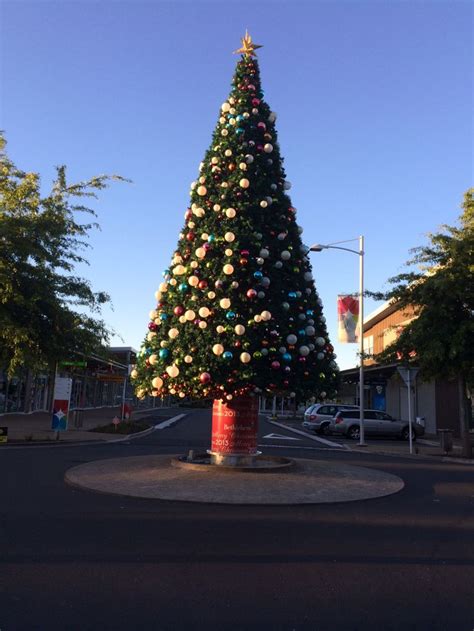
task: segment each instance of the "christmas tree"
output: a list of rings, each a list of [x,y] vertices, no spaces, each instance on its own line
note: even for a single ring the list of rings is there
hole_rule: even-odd
[[[287,192],[292,185],[286,180],[275,127],[276,115],[264,101],[255,49],[260,48],[245,34],[229,97],[222,105],[210,147],[200,165],[197,180],[191,184],[190,206],[185,213],[185,222],[170,264],[156,294],[157,304],[150,314],[149,330],[138,357],[132,377],[138,397],[170,395],[228,401],[253,393],[280,394],[304,399],[308,397],[325,398],[335,395],[337,367],[322,311],[322,303],[315,289],[307,248],[303,245],[294,207]]]

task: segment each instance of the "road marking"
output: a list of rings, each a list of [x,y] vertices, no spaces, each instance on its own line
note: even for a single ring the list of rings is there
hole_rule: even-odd
[[[267,420],[267,422],[279,427],[283,428],[288,431],[304,436],[309,439],[314,441],[319,442],[328,446],[336,448],[350,450],[350,448],[346,445],[342,445],[317,436],[310,435],[298,429],[289,427],[280,423],[273,421]]]
[[[185,416],[187,415],[185,414],[180,414],[178,415],[173,417],[167,420],[155,425],[154,428],[159,430],[164,429],[175,423]]]
[[[325,452],[334,451],[338,452],[340,449],[331,448],[327,447],[301,446],[290,445],[274,444],[258,444],[257,446],[263,449],[270,449],[268,448],[277,449],[283,449],[287,450],[292,449],[303,451],[308,451],[306,450],[315,451],[321,451]]]
[[[265,439],[270,439],[286,440],[299,441],[302,439],[296,438],[291,437],[284,435],[272,433],[262,437]]]

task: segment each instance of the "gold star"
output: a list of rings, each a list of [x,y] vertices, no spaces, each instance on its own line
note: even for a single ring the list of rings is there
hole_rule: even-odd
[[[255,50],[262,47],[262,45],[254,44],[251,37],[246,30],[245,37],[241,38],[242,43],[242,47],[234,52],[235,55],[241,53],[248,57],[256,56]]]

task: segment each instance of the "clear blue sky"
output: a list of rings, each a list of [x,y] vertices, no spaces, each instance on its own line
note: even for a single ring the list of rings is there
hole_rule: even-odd
[[[228,94],[237,56],[232,55],[247,27],[256,42],[265,45],[258,53],[266,101],[278,114],[277,129],[288,178],[293,184],[291,194],[305,243],[326,243],[366,235],[366,287],[375,290],[383,288],[387,278],[400,271],[410,248],[426,242],[426,233],[457,219],[463,192],[473,183],[472,143],[472,64],[473,5],[469,2],[297,2],[199,2],[68,2],[7,2],[1,2],[1,128],[6,131],[10,156],[22,168],[41,172],[45,186],[52,180],[55,165],[67,163],[72,180],[102,173],[118,173],[132,179],[134,184],[114,184],[96,205],[102,230],[91,237],[90,267],[83,270],[97,290],[104,289],[111,293],[114,309],[103,314],[123,339],[114,342],[138,347],[145,334],[149,310],[154,307],[154,294],[177,240],[188,200],[189,183],[194,179],[216,123],[219,107]],[[348,253],[329,251],[312,255],[315,276],[341,369],[355,365],[355,345],[336,344],[336,297],[339,292],[355,292],[358,287],[358,258]],[[367,300],[367,313],[379,305]]]

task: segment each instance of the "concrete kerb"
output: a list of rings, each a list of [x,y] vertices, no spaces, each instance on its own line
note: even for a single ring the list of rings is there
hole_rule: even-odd
[[[107,444],[124,442],[140,438],[171,425],[177,422],[187,415],[183,413],[155,425],[143,431],[121,436],[120,438],[105,438],[90,440],[79,440],[69,439],[66,441],[35,441],[34,444],[24,443],[8,443],[1,448],[6,449],[49,448],[69,447],[102,445]]]

